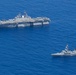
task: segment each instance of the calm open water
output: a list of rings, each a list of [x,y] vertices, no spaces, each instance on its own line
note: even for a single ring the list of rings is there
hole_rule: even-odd
[[[52,21],[48,26],[28,27],[24,28],[0,28],[0,75],[76,75],[76,56],[74,57],[66,57],[54,58],[50,55],[51,53],[60,52],[66,45],[67,43],[69,46],[72,51],[75,47],[76,49],[76,0],[0,0],[0,19],[7,19],[15,17],[18,13],[26,11],[30,16],[34,17],[41,16],[45,16],[49,17]]]

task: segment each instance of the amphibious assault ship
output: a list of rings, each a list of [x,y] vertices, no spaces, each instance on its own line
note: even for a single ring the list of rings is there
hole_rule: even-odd
[[[50,19],[46,17],[41,17],[31,18],[30,15],[29,17],[25,11],[24,15],[18,14],[15,18],[6,20],[0,20],[0,27],[22,27],[31,26],[42,25],[46,25],[50,23]]]

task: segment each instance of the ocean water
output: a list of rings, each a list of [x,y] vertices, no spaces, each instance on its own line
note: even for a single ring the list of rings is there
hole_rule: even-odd
[[[51,19],[51,23],[49,25],[45,26],[28,27],[24,28],[0,28],[0,75],[76,75],[76,56],[72,57],[61,57],[55,58],[51,56],[52,53],[59,52],[65,48],[66,44],[68,44],[70,49],[73,50],[75,47],[76,49],[76,0],[0,0],[0,20],[2,19],[6,19],[13,18],[19,13],[23,13],[25,10],[31,17],[44,16],[48,17]]]

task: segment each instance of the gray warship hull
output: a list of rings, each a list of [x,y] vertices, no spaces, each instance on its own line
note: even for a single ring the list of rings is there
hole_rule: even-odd
[[[37,26],[41,25],[39,26],[48,25],[50,23],[48,22],[23,22],[21,23],[14,23],[4,24],[0,24],[0,27],[22,27],[33,26]]]

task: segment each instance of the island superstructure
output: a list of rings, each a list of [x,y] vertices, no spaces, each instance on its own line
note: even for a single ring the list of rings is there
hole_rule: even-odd
[[[24,15],[18,14],[15,18],[6,20],[0,20],[0,27],[23,27],[30,26],[41,25],[45,25],[49,24],[51,20],[47,17],[41,17],[31,18],[30,15],[29,17],[25,11]]]

